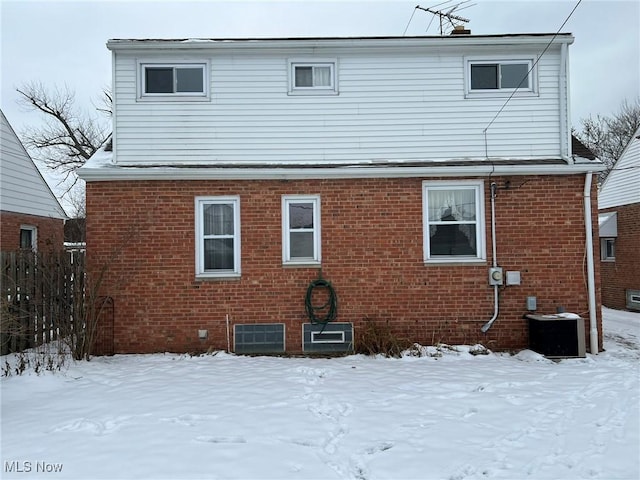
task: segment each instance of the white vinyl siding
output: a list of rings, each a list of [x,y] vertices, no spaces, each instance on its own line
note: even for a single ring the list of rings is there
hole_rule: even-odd
[[[236,277],[240,275],[240,254],[241,250],[240,235],[240,197],[195,197],[196,255],[196,276],[201,278],[212,277]]]
[[[0,111],[1,127],[0,150],[0,201],[1,209],[5,211],[65,220],[66,216],[61,206],[16,135],[4,115]]]
[[[504,98],[465,98],[464,56],[462,51],[411,49],[357,51],[353,48],[317,49],[318,59],[336,58],[339,65],[339,95],[289,95],[288,59],[301,55],[309,56],[313,49],[265,51],[212,51],[208,57],[210,102],[136,102],[136,55],[119,51],[115,57],[115,135],[116,162],[122,165],[184,164],[337,163],[400,161],[485,160],[487,155],[492,158],[525,159],[560,158],[559,49],[551,47],[537,66],[538,95],[512,99],[488,131],[486,142],[482,132],[504,103]],[[513,49],[491,48],[492,53],[507,55]],[[524,52],[532,56],[537,52]]]
[[[616,207],[640,202],[640,137],[640,128],[638,128],[632,137],[619,159],[615,164],[613,169],[609,174],[603,183],[598,195],[598,205],[600,209]]]

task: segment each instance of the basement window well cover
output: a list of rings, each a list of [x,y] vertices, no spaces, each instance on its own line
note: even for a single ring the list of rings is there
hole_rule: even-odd
[[[236,324],[234,327],[234,352],[238,354],[276,354],[285,352],[285,324]]]
[[[347,353],[353,351],[353,324],[345,322],[334,322],[325,324],[320,323],[316,324],[307,323],[303,324],[303,351],[309,353]]]

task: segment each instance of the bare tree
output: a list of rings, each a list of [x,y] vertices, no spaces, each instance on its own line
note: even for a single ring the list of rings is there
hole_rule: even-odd
[[[22,139],[26,146],[30,147],[38,152],[37,159],[42,161],[48,167],[68,175],[84,164],[91,157],[107,138],[109,133],[108,121],[99,118],[78,112],[75,103],[75,94],[66,87],[47,89],[39,82],[33,82],[16,89],[21,96],[21,102],[29,108],[36,110],[44,115],[45,121],[43,126],[30,128],[22,132]],[[111,94],[106,90],[103,94],[101,109],[96,106],[96,110],[111,114]]]
[[[640,125],[640,96],[631,102],[625,100],[621,105],[619,111],[611,116],[604,116],[597,115],[595,118],[591,116],[581,121],[583,129],[575,132],[576,136],[606,165],[607,169],[603,174],[602,179],[606,177]]]

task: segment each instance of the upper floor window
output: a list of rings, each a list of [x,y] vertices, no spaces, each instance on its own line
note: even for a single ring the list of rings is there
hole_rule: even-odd
[[[141,64],[141,90],[142,96],[207,96],[206,68],[206,64]]]
[[[196,197],[195,201],[196,207],[196,276],[205,277],[231,277],[240,275],[240,222],[239,197]]]
[[[289,93],[298,94],[333,94],[337,93],[337,85],[336,64],[336,60],[326,61],[301,61],[289,60],[289,74],[290,78],[289,85]]]
[[[489,60],[477,60],[467,59],[466,77],[467,93],[480,92],[511,92],[515,91],[520,92],[534,92],[535,86],[533,71],[533,59]]]
[[[286,196],[282,197],[283,219],[283,264],[316,264],[321,262],[320,227],[320,197],[316,196]]]
[[[486,259],[484,240],[484,218],[483,185],[482,181],[460,181],[456,182],[440,181],[424,181],[423,186],[423,224],[424,258],[425,262],[440,261],[452,262],[482,260]]]

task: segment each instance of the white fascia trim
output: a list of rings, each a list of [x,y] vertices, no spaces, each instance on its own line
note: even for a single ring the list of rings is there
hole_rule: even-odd
[[[322,167],[299,168],[287,167],[262,168],[258,167],[236,168],[232,167],[222,168],[213,167],[209,168],[151,167],[129,167],[125,168],[111,167],[91,168],[83,167],[77,171],[80,178],[86,181],[147,180],[271,180],[375,178],[445,177],[504,175],[561,175],[584,174],[590,171],[595,172],[603,171],[605,167],[602,163],[588,164],[554,165],[496,165],[486,164],[470,166],[447,166],[367,167],[352,167],[344,166],[332,168]]]
[[[524,34],[515,36],[468,35],[437,37],[372,37],[312,38],[254,39],[171,39],[167,40],[151,39],[147,40],[125,39],[113,39],[108,41],[106,45],[109,50],[127,50],[131,51],[160,50],[198,50],[207,49],[211,50],[246,49],[317,47],[403,47],[467,46],[474,45],[547,45],[554,35],[550,34],[528,35]],[[575,41],[572,35],[562,34],[553,39],[554,44],[571,44]]]

